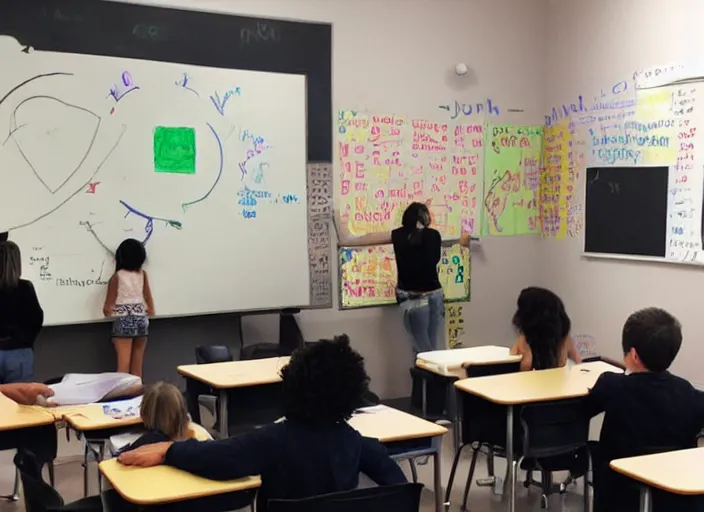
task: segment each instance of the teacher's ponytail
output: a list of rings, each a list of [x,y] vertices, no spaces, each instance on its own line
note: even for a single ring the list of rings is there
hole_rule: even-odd
[[[430,213],[426,205],[418,202],[414,202],[407,207],[402,217],[402,226],[406,232],[410,245],[414,246],[418,246],[422,244],[423,236],[423,230],[429,226],[431,221]]]

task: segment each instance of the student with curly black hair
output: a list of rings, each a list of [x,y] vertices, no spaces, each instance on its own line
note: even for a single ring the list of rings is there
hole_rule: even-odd
[[[562,301],[556,294],[549,290],[537,287],[529,287],[522,290],[518,298],[516,311],[513,318],[513,324],[519,333],[519,337],[511,349],[511,354],[522,354],[521,370],[538,370],[556,368],[566,366],[568,357],[577,363],[582,362],[570,336],[571,322]]]
[[[363,358],[351,348],[348,337],[343,335],[331,340],[323,340],[295,352],[287,366],[281,370],[285,420],[237,437],[222,440],[201,442],[194,440],[172,443],[160,443],[139,448],[120,456],[119,461],[124,464],[144,467],[166,464],[206,478],[221,480],[235,479],[251,475],[261,475],[262,485],[257,498],[257,510],[265,512],[268,499],[298,499],[357,488],[359,472],[365,474],[380,486],[407,482],[405,476],[378,440],[363,437],[347,423],[367,391],[369,379],[365,370]]]

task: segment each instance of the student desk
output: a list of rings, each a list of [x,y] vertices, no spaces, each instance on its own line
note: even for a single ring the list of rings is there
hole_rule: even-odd
[[[211,496],[256,488],[261,485],[260,477],[248,477],[236,480],[226,481],[213,481],[164,465],[147,468],[124,466],[115,459],[100,462],[99,469],[102,474],[125,500],[136,505],[150,506]]]
[[[601,374],[609,371],[621,373],[621,369],[601,361],[548,370],[519,372],[508,374],[460,380],[454,384],[458,390],[478,396],[494,403],[507,406],[506,458],[509,471],[509,499],[508,508],[509,512],[515,512],[515,487],[514,472],[510,470],[515,462],[513,442],[514,406],[580,397],[585,396]]]
[[[614,460],[610,464],[611,469],[642,483],[641,491],[640,510],[644,512],[652,512],[651,486],[671,493],[682,495],[704,495],[704,477],[701,470],[704,466],[704,448],[690,449]]]
[[[48,409],[55,417],[56,421],[65,421],[68,428],[72,429],[83,442],[84,448],[84,495],[88,497],[88,459],[91,451],[95,458],[99,462],[103,459],[105,446],[110,436],[123,432],[133,426],[139,425],[143,422],[139,416],[135,416],[119,419],[114,418],[104,413],[102,403],[73,406],[62,406]]]
[[[417,457],[429,455],[433,457],[434,471],[434,488],[436,508],[436,512],[441,512],[443,508],[443,500],[441,476],[441,463],[440,456],[441,452],[442,436],[448,432],[446,428],[413,415],[383,405],[363,408],[348,421],[350,425],[366,437],[376,438],[387,447],[391,456],[396,460],[413,459]]]
[[[222,436],[227,436],[228,428],[228,389],[257,386],[276,383],[281,381],[280,370],[289,363],[289,357],[276,357],[263,359],[204,364],[183,365],[177,367],[177,371],[185,377],[199,381],[219,391],[219,430]]]
[[[140,505],[152,505],[192,499],[255,488],[261,484],[259,477],[251,477],[225,482],[217,482],[192,475],[186,472],[165,466],[146,468],[127,467],[119,464],[116,459],[100,462],[99,468],[102,474],[122,497],[128,501]],[[429,455],[434,456],[434,482],[437,512],[442,512],[442,487],[440,467],[440,455],[441,437],[448,431],[444,427],[392,408],[381,406],[374,406],[363,410],[350,419],[349,424],[366,437],[376,438],[386,445],[394,459],[406,459]]]
[[[511,355],[508,347],[488,345],[483,346],[455,349],[432,351],[418,354],[415,363],[417,367],[443,377],[447,387],[448,415],[453,427],[453,446],[455,451],[459,448],[460,440],[460,434],[458,410],[456,396],[453,385],[456,380],[466,378],[466,367],[471,366],[518,362],[522,359],[522,355]],[[422,411],[424,418],[426,415],[427,380],[422,379]]]
[[[54,415],[48,410],[37,406],[26,406],[20,405],[0,393],[0,432],[4,432],[53,424],[55,421]]]

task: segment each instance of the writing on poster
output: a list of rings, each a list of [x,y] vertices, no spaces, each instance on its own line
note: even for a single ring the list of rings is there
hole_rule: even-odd
[[[495,236],[507,236],[539,233],[537,198],[539,191],[543,127],[533,126],[487,125],[485,137],[486,148],[484,175],[485,190],[484,203],[485,212],[484,233]]]
[[[340,284],[341,304],[343,308],[352,308],[396,304],[396,266],[392,247],[387,246],[360,248],[341,248],[339,254]],[[469,299],[470,287],[470,254],[467,248],[456,245],[455,246],[443,248],[438,272],[446,301],[463,301]]]
[[[463,340],[462,338],[465,333],[464,327],[463,310],[463,306],[460,304],[445,304],[445,317],[447,333],[447,340],[448,348],[453,349],[463,347]]]
[[[581,209],[573,208],[575,204],[575,192],[578,170],[574,157],[573,144],[573,124],[564,121],[559,124],[546,127],[544,132],[543,153],[543,169],[540,176],[539,209],[540,229],[541,236],[561,239],[569,235],[576,236],[581,229],[582,222],[576,217],[581,213]]]

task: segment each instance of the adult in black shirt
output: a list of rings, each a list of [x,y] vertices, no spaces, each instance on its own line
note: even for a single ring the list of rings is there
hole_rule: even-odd
[[[403,312],[404,326],[413,339],[413,349],[415,354],[444,348],[444,298],[442,288],[439,280],[437,267],[440,261],[443,242],[440,233],[431,227],[431,213],[424,203],[413,202],[407,207],[402,216],[402,226],[390,232],[372,233],[356,237],[350,236],[345,224],[338,219],[337,225],[340,244],[347,247],[393,244],[397,270],[397,300]],[[456,242],[468,247],[470,240],[469,235],[465,234]]]
[[[33,346],[43,324],[43,312],[31,281],[21,279],[21,254],[17,245],[10,241],[0,242],[0,384],[31,381],[33,374],[34,361]]]
[[[704,425],[704,395],[685,380],[671,374],[667,371],[679,351],[682,341],[681,327],[678,321],[666,311],[656,308],[648,308],[632,314],[625,323],[622,335],[624,361],[628,374],[603,373],[584,402],[590,416],[605,412],[599,443],[591,453],[594,478],[594,512],[637,512],[639,508],[639,488],[636,482],[610,469],[609,463],[615,459],[695,447],[697,435]],[[693,512],[702,510],[701,498],[676,496],[653,489],[653,512]]]

